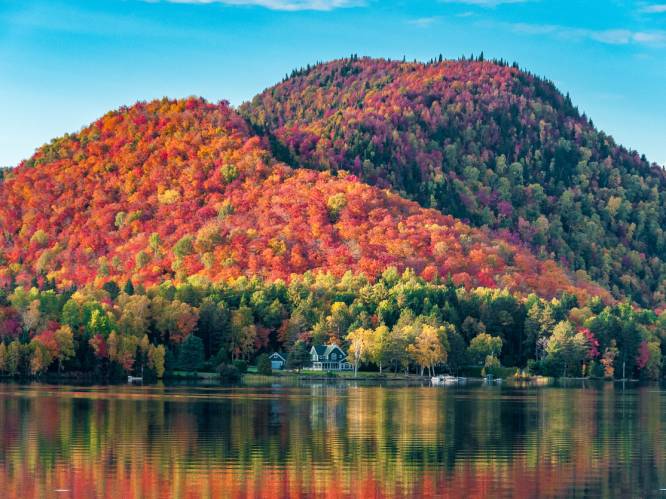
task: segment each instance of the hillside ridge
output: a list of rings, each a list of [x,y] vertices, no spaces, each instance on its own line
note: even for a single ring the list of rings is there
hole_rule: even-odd
[[[628,297],[645,306],[663,304],[666,294],[666,175],[663,168],[616,144],[612,138],[600,131],[550,82],[505,63],[479,60],[404,62],[353,56],[300,69],[239,108],[256,132],[269,139],[273,155],[292,166],[333,171],[347,170],[372,185],[392,189],[426,207],[432,207],[466,221],[520,239],[542,258],[553,258],[572,271],[583,271],[619,298]]]
[[[496,287],[553,298],[565,291],[582,297],[606,294],[581,276],[569,276],[550,260],[539,261],[518,245],[433,210],[423,208],[392,193],[360,182],[354,175],[292,168],[272,158],[263,139],[252,135],[244,120],[226,103],[210,104],[200,99],[143,102],[111,112],[77,133],[58,138],[21,163],[0,187],[0,196],[6,201],[0,208],[0,284],[5,287],[53,284],[62,287],[132,281],[147,287],[170,279],[180,283],[196,277],[214,282],[245,275],[282,280],[311,270],[341,276],[348,270],[374,278],[390,267],[409,268],[428,279],[451,276],[457,285]]]

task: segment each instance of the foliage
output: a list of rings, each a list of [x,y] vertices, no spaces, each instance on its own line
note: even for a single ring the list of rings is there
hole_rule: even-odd
[[[241,373],[238,368],[233,365],[224,364],[220,364],[216,369],[217,372],[222,380],[228,382],[232,383],[240,381],[241,377]]]
[[[490,375],[497,376],[501,365],[499,360],[496,356],[492,355],[488,355],[485,359],[483,368],[481,373],[483,377]]]
[[[588,275],[621,298],[627,297],[644,305],[663,304],[666,294],[666,173],[637,153],[618,146],[611,137],[597,130],[552,83],[504,64],[481,60],[438,61],[427,64],[352,57],[314,66],[263,92],[240,109],[257,130],[268,137],[278,158],[298,166],[329,171],[348,171],[373,185],[389,187],[419,202],[422,206],[435,208],[479,226],[509,232],[541,255],[553,255],[568,268]],[[511,261],[511,250],[504,255]]]
[[[287,358],[286,367],[289,369],[295,369],[299,371],[304,367],[310,362],[310,357],[305,343],[299,340],[295,344],[293,348],[289,354]]]
[[[618,354],[618,350],[616,346],[616,341],[613,339],[608,347],[607,347],[601,360],[604,370],[604,377],[607,379],[612,379],[614,375],[615,369],[614,363],[616,358]]]
[[[479,364],[483,363],[489,357],[498,357],[502,348],[502,339],[499,337],[494,337],[486,333],[481,333],[472,339],[469,346],[468,351],[469,358]]]
[[[257,357],[257,373],[263,375],[269,376],[272,375],[272,366],[271,361],[268,354],[264,353]]]
[[[204,348],[202,340],[197,335],[189,334],[181,344],[178,360],[178,364],[181,369],[187,371],[196,371],[200,369],[205,361],[204,352]]]
[[[617,358],[625,364],[627,377],[660,378],[663,339],[666,335],[666,314],[659,315],[624,304],[606,305],[594,300],[579,304],[566,293],[549,300],[499,289],[458,287],[451,279],[428,281],[413,271],[388,268],[377,280],[349,272],[340,277],[330,274],[306,272],[287,281],[240,277],[219,282],[191,279],[186,283],[166,282],[146,289],[138,287],[132,296],[120,291],[114,300],[109,292],[91,285],[77,289],[25,289],[19,286],[7,294],[9,303],[2,308],[3,317],[12,322],[0,339],[0,369],[13,376],[54,372],[88,372],[107,377],[116,377],[148,367],[159,377],[176,368],[197,369],[204,365],[217,366],[235,360],[240,370],[260,355],[279,350],[287,352],[287,368],[300,370],[309,363],[310,345],[334,339],[358,369],[363,363],[396,372],[458,371],[472,361],[481,368],[489,355],[504,365],[523,367],[536,358],[540,372],[558,375],[576,373],[590,360],[591,338],[596,339],[595,348],[605,354],[600,360],[610,377]],[[543,357],[534,347],[534,330],[543,344]]]
[[[583,298],[606,293],[581,277],[566,274],[552,259],[538,259],[509,236],[473,228],[452,216],[424,209],[394,193],[364,184],[352,175],[291,168],[271,157],[263,142],[225,102],[214,106],[200,99],[174,101],[165,99],[112,111],[78,133],[58,139],[18,166],[0,186],[0,287],[33,286],[44,289],[54,284],[63,289],[90,284],[104,288],[115,301],[120,286],[129,297],[137,290],[170,281],[182,285],[192,278],[221,281],[243,275],[286,280],[310,270],[330,272],[340,278],[347,270],[376,278],[389,267],[410,268],[429,280],[450,275],[457,285],[508,288],[517,292],[533,291],[550,298],[566,290]],[[237,345],[237,356],[245,355],[252,331],[245,330]],[[175,332],[173,324],[164,324],[160,331],[167,336]],[[181,340],[192,331],[183,330],[178,336]],[[214,345],[204,345],[209,356]]]
[[[232,366],[237,369],[239,373],[243,374],[247,372],[247,362],[241,359],[237,359],[233,361]]]
[[[562,321],[556,325],[546,347],[547,359],[548,363],[552,365],[561,365],[563,370],[556,374],[565,376],[569,373],[576,375],[581,375],[580,366],[584,359],[589,348],[589,345],[585,334],[581,332],[575,332],[571,324],[567,321]]]

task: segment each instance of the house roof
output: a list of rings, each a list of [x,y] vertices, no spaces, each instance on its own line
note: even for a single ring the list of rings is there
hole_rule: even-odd
[[[343,356],[347,356],[337,344],[331,344],[333,345],[328,345],[326,348],[325,354],[328,358],[333,351],[338,350]]]
[[[325,355],[326,349],[327,351],[327,346],[325,345],[318,345],[312,347],[315,351],[316,354],[320,356]]]
[[[346,358],[346,353],[336,344],[331,344],[329,345],[320,345],[312,347],[317,355],[321,357],[328,358],[333,352],[337,350],[342,354],[343,358]],[[311,352],[312,354],[312,349]]]
[[[283,361],[286,361],[286,359],[282,353],[278,352],[272,352],[274,353],[270,354],[269,359],[273,359],[278,358]]]

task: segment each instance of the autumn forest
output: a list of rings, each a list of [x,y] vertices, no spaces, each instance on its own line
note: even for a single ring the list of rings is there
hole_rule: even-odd
[[[158,379],[175,370],[229,372],[234,361],[254,362],[261,354],[281,350],[299,367],[306,347],[334,342],[356,352],[359,364],[368,370],[424,373],[437,367],[454,373],[474,365],[488,373],[503,366],[523,368],[534,374],[660,379],[666,344],[666,233],[666,175],[661,167],[615,143],[550,82],[502,61],[471,59],[406,62],[353,57],[301,68],[237,109],[224,102],[213,104],[199,98],[142,102],[110,112],[79,131],[53,140],[13,169],[0,170],[0,373],[8,376],[93,375],[109,379],[139,372]]]

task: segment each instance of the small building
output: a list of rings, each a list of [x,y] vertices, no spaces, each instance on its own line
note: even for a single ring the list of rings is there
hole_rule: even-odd
[[[280,370],[284,368],[286,364],[286,359],[282,354],[278,352],[273,352],[269,357],[271,364],[272,369],[276,370]]]
[[[342,370],[352,370],[353,368],[351,364],[347,361],[347,356],[338,345],[334,344],[326,345],[313,346],[310,351],[312,366],[313,370],[335,371]]]

